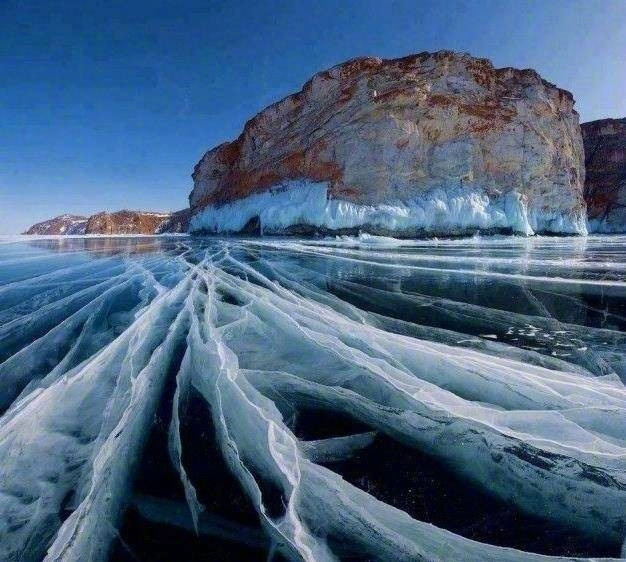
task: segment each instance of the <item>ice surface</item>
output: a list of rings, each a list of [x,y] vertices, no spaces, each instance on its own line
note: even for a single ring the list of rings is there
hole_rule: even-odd
[[[240,232],[250,220],[259,217],[261,231],[267,233],[280,232],[293,225],[309,225],[333,230],[363,228],[406,235],[422,232],[454,234],[477,230],[509,230],[525,235],[543,232],[587,234],[586,223],[579,217],[572,217],[556,212],[547,212],[536,209],[529,210],[519,193],[511,192],[491,197],[478,189],[458,188],[436,189],[412,200],[379,205],[361,205],[329,197],[327,183],[314,183],[302,181],[290,181],[269,191],[253,195],[219,207],[209,206],[191,218],[190,231],[205,231],[213,233]]]
[[[564,560],[620,556],[626,530],[626,237],[589,237],[585,239],[478,237],[462,240],[400,241],[364,235],[323,239],[127,238],[8,240],[0,246],[0,406],[0,560],[63,561],[178,558],[166,549],[173,536],[189,544],[209,538],[236,559],[235,548],[248,549],[243,559],[267,560],[277,553],[290,560]],[[420,482],[430,465],[429,482],[404,487],[404,482]],[[389,453],[366,456],[376,447]]]

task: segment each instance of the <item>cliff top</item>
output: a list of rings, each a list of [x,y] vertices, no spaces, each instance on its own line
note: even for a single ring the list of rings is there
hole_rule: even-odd
[[[479,83],[488,84],[490,77],[504,79],[509,78],[524,83],[539,83],[574,102],[573,94],[542,78],[538,72],[533,69],[519,69],[512,67],[495,68],[489,59],[475,57],[468,53],[449,50],[441,50],[436,52],[423,52],[402,57],[385,59],[380,57],[366,56],[353,58],[316,73],[304,83],[301,89],[265,107],[246,122],[241,134],[233,141],[226,141],[212,148],[208,153],[219,150],[242,141],[245,136],[266,113],[277,110],[284,105],[299,105],[313,89],[316,81],[332,79],[337,79],[343,83],[353,81],[357,76],[379,74],[385,70],[410,73],[431,60],[439,65],[455,62],[463,62]]]
[[[583,137],[600,135],[602,136],[626,133],[626,117],[621,118],[605,118],[593,121],[582,123],[581,126]]]

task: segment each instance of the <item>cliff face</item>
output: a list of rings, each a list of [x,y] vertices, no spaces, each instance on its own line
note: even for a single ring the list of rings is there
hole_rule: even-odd
[[[187,232],[189,221],[189,209],[184,209],[171,213],[161,213],[124,210],[111,213],[107,212],[98,213],[89,217],[84,217],[72,215],[65,215],[31,226],[24,234],[52,235],[67,234],[147,234],[178,233]]]
[[[194,188],[190,195],[191,231],[237,231],[243,228],[284,233],[299,224],[338,230],[361,228],[375,232],[412,235],[422,233],[462,233],[468,230],[585,233],[583,146],[572,95],[545,81],[533,70],[495,69],[489,61],[451,52],[421,54],[393,60],[366,58],[352,60],[315,75],[300,91],[270,106],[248,122],[239,138],[208,151],[193,171]]]
[[[581,124],[585,153],[586,179],[584,193],[587,204],[590,230],[594,232],[626,232],[626,118],[620,119],[605,119]]]
[[[87,217],[75,215],[65,214],[33,225],[23,234],[32,235],[59,235],[84,234],[87,221]]]

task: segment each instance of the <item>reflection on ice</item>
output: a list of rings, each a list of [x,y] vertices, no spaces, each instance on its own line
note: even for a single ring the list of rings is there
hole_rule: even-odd
[[[556,238],[487,238],[417,241],[362,236],[325,239],[58,238],[2,241],[0,254],[0,560],[163,560],[201,558],[319,560],[523,560],[618,556],[626,533],[626,239],[622,237]]]

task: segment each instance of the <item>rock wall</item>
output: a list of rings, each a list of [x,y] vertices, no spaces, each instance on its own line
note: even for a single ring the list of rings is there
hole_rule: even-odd
[[[419,54],[399,59],[358,58],[316,74],[300,91],[272,105],[249,120],[240,136],[207,152],[193,170],[194,188],[190,195],[191,230],[215,232],[248,229],[277,233],[304,226],[338,231],[356,229],[405,235],[428,233],[457,234],[478,229],[523,232],[585,233],[583,146],[572,94],[544,81],[534,70],[497,69],[487,60],[445,51]]]
[[[626,118],[620,119],[606,119],[585,123],[581,125],[585,151],[586,180],[584,194],[588,210],[589,228],[591,232],[626,232]]]

